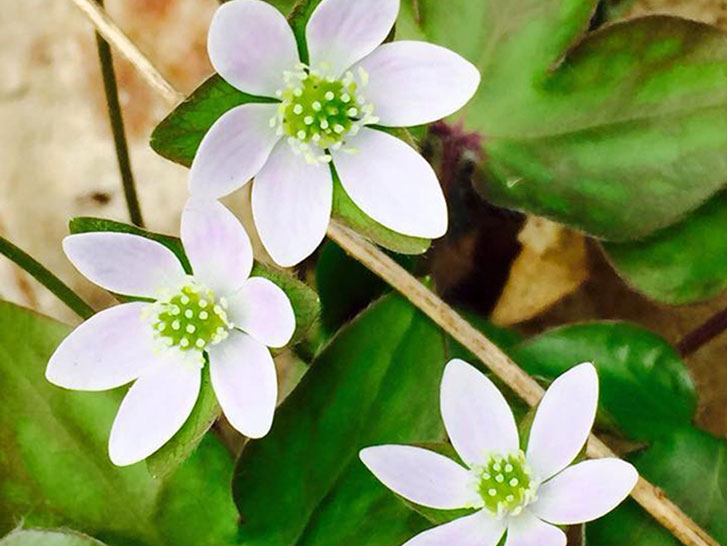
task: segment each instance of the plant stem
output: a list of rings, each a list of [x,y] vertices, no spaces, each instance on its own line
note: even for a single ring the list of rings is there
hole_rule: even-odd
[[[698,327],[687,334],[678,342],[676,349],[682,357],[687,357],[695,352],[727,329],[727,310],[722,310],[712,316],[706,321]]]
[[[398,291],[450,335],[474,354],[515,392],[531,405],[537,404],[542,397],[543,391],[539,384],[521,369],[500,349],[444,302],[383,252],[354,232],[332,220],[327,234],[353,257]],[[640,478],[631,495],[639,504],[680,541],[687,546],[720,546],[658,488],[643,478]],[[72,0],[91,20],[102,35],[119,49],[157,91],[173,106],[180,101],[182,97],[125,35],[108,15],[91,0]],[[600,439],[591,434],[587,446],[587,453],[591,458],[617,457]]]
[[[118,92],[118,86],[110,46],[100,34],[96,31],[96,40],[110,123],[126,202],[131,222],[140,227],[144,225],[131,166]],[[97,0],[99,6],[103,7],[103,0]]]
[[[94,314],[94,310],[64,283],[57,277],[41,264],[29,255],[0,235],[0,253],[12,261],[22,269],[28,273],[55,295],[81,318],[86,319]]]

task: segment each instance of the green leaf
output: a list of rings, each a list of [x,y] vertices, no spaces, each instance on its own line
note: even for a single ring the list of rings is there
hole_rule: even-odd
[[[440,442],[444,433],[438,410],[438,390],[445,359],[442,336],[431,322],[400,297],[390,296],[374,304],[338,333],[316,359],[298,387],[279,408],[271,433],[266,438],[248,443],[239,460],[234,485],[234,494],[243,521],[242,542],[248,546],[276,545],[339,545],[346,542],[360,546],[380,546],[400,544],[427,526],[426,521],[409,510],[372,476],[358,459],[358,452],[362,447],[384,443]]]
[[[166,117],[152,132],[150,143],[152,149],[165,158],[189,167],[204,136],[214,122],[227,111],[243,104],[255,102],[277,102],[276,100],[250,95],[237,90],[216,74],[208,79]]]
[[[644,239],[626,243],[605,243],[603,247],[615,268],[630,286],[654,300],[669,304],[686,304],[705,300],[715,297],[727,288],[727,213],[727,193],[720,193],[679,223],[657,232]]]
[[[72,531],[66,530],[16,530],[0,540],[0,546],[105,546],[104,544],[86,535]]]
[[[600,408],[608,419],[632,441],[652,440],[668,432],[673,428],[690,424],[696,407],[696,394],[694,385],[684,364],[674,349],[660,337],[641,327],[628,323],[602,322],[567,326],[554,329],[528,340],[511,350],[512,357],[531,375],[553,379],[574,365],[586,361],[593,361],[598,371],[600,382]]]
[[[718,29],[696,22],[661,16],[633,20],[606,26],[573,45],[587,26],[595,0],[514,0],[504,9],[498,0],[440,2],[436,0],[419,0],[416,11],[406,3],[399,35],[407,31],[452,48],[476,63],[484,78],[477,94],[464,111],[466,126],[484,135],[485,162],[477,184],[485,197],[501,205],[547,216],[609,240],[633,239],[674,223],[722,187],[727,179],[727,135],[721,122],[727,113],[727,39]]]
[[[172,439],[159,450],[146,460],[151,474],[156,477],[163,477],[174,471],[192,452],[221,413],[207,371],[203,376],[199,397],[191,414],[183,426]],[[292,304],[296,318],[296,328],[291,343],[301,342],[310,334],[315,332],[320,311],[320,305],[317,294],[308,286],[283,270],[274,269],[256,262],[250,276],[258,276],[266,278],[274,282],[285,292]],[[105,231],[131,233],[152,239],[163,244],[175,253],[184,266],[187,272],[191,274],[191,268],[180,240],[175,237],[150,232],[131,225],[104,219],[82,217],[72,219],[70,223],[70,233],[79,233]]]
[[[122,394],[119,390],[99,393],[69,391],[50,385],[44,377],[47,361],[60,340],[70,332],[67,326],[8,303],[0,303],[0,442],[3,448],[0,458],[0,533],[10,531],[20,519],[30,527],[71,527],[98,538],[111,546],[216,546],[233,543],[236,532],[236,514],[228,489],[232,466],[228,453],[215,438],[208,436],[186,462],[167,480],[155,481],[141,464],[119,469],[110,463],[107,453],[108,435]]]
[[[722,544],[727,544],[727,441],[717,438],[689,426],[684,426],[654,442],[651,447],[634,457],[632,461],[642,476],[663,488],[666,494],[700,525],[708,531],[716,541]],[[586,526],[590,546],[609,546],[626,542],[643,546],[676,546],[680,543],[668,532],[660,526],[633,501],[629,499],[615,511],[602,519]]]

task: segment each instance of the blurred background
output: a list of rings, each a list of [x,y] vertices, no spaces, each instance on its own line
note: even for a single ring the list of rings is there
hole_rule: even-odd
[[[46,265],[98,309],[110,304],[109,296],[80,277],[63,256],[60,243],[67,232],[67,221],[74,216],[101,216],[128,222],[107,114],[93,30],[82,14],[67,0],[0,1],[0,233]],[[654,304],[629,289],[610,268],[596,243],[547,220],[496,209],[474,198],[465,180],[444,181],[448,197],[464,204],[469,215],[446,239],[436,242],[428,260],[439,291],[449,300],[491,315],[496,323],[530,334],[574,320],[620,318],[640,323],[675,343],[717,311],[727,307],[727,294],[704,304],[674,307]],[[205,50],[206,30],[217,4],[216,0],[107,0],[107,10],[176,87],[187,94],[212,72]],[[167,114],[167,107],[123,59],[115,58],[133,170],[147,229],[175,234],[186,195],[186,170],[156,155],[147,144],[152,128]],[[687,358],[700,392],[699,424],[718,435],[727,436],[727,335],[723,335]],[[60,302],[7,260],[0,259],[0,297],[72,324],[77,319]],[[612,17],[629,17],[650,13],[667,13],[715,24],[727,30],[727,0],[641,0],[613,4]],[[226,202],[244,219],[246,198],[238,194]],[[434,158],[439,152],[434,145],[427,152]]]

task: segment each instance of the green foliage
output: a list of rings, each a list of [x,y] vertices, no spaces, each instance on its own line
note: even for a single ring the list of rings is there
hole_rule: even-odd
[[[225,447],[209,436],[171,477],[163,481],[154,480],[141,464],[121,469],[112,465],[107,456],[108,436],[122,393],[118,391],[99,393],[73,392],[53,386],[44,379],[45,366],[57,343],[69,333],[68,327],[8,303],[0,303],[0,380],[2,399],[0,406],[0,443],[3,447],[0,463],[0,533],[10,531],[21,520],[29,527],[71,527],[98,538],[110,546],[218,546],[232,543],[236,533],[236,515],[228,489],[233,467]]]
[[[602,322],[573,325],[557,328],[524,342],[513,349],[512,356],[530,375],[552,379],[578,363],[589,361],[594,363],[598,371],[600,382],[600,402],[603,413],[622,432],[629,438],[636,441],[653,440],[676,427],[690,424],[696,407],[696,394],[694,385],[684,364],[674,349],[660,337],[638,326],[629,323]]]
[[[82,534],[66,530],[49,531],[41,530],[16,530],[0,540],[0,546],[104,546],[101,542]]]
[[[183,426],[172,439],[159,450],[147,459],[150,473],[158,478],[168,475],[192,453],[210,427],[220,415],[221,411],[210,382],[208,370],[204,373],[199,397],[191,414]],[[317,294],[308,286],[283,270],[274,269],[256,262],[250,275],[264,277],[274,282],[283,289],[290,300],[296,316],[296,328],[291,343],[303,342],[307,336],[315,332],[320,310],[320,306]],[[70,233],[78,233],[104,231],[131,233],[152,239],[163,244],[173,251],[184,265],[187,273],[192,271],[179,238],[150,232],[131,225],[103,219],[81,217],[70,220]]]
[[[595,0],[514,0],[504,9],[499,0],[441,2],[437,0],[420,0],[415,7],[405,2],[398,37],[423,37],[456,50],[475,63],[484,77],[480,89],[464,112],[467,128],[483,133],[486,158],[478,184],[484,196],[501,205],[550,217],[603,238],[618,240],[633,239],[675,222],[723,186],[727,178],[727,136],[720,122],[727,113],[727,40],[723,33],[707,25],[670,17],[650,17],[609,25],[580,39],[594,10]]]
[[[727,288],[727,213],[727,193],[720,193],[683,220],[644,239],[625,243],[605,243],[603,247],[615,268],[634,289],[657,301],[672,304],[685,304],[706,300],[716,296]]]

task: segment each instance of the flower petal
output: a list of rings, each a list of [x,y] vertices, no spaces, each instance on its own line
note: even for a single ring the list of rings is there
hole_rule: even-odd
[[[595,418],[598,398],[598,376],[592,364],[584,363],[571,369],[556,379],[549,387],[539,405],[531,428],[527,451],[527,459],[535,474],[542,482],[560,471],[573,461],[581,450],[587,439]]]
[[[276,115],[277,104],[256,104],[252,103],[236,107],[224,113],[211,127],[204,137],[197,151],[191,167],[189,182],[190,194],[218,199],[245,185],[263,167],[273,148],[280,138],[270,126],[270,119]]]
[[[399,8],[399,0],[323,0],[314,11],[307,25],[306,36],[311,66],[316,69],[320,68],[334,76],[340,76],[347,68],[373,51],[387,36],[395,23]]]
[[[538,490],[538,500],[527,508],[540,518],[554,524],[565,525],[588,522],[601,517],[611,511],[626,498],[637,483],[638,473],[632,465],[622,460],[611,458],[585,461],[570,467],[542,485]]]
[[[311,254],[324,238],[329,223],[332,203],[333,186],[329,166],[321,164],[310,165],[301,157],[294,154],[286,141],[280,141],[273,151],[268,162],[256,177],[252,191],[252,207],[255,223],[263,245],[275,262],[284,267],[293,266]]]
[[[109,443],[109,454],[113,463],[119,466],[129,465],[148,457],[166,443],[179,430],[191,413],[199,392],[201,377],[200,369],[189,365],[175,352],[170,350],[132,385],[122,402],[112,427]]]
[[[218,400],[226,417],[232,426],[245,435],[251,438],[259,438],[265,436],[270,430],[277,401],[277,378],[274,363],[268,349],[262,344],[243,332],[233,330],[227,339],[216,345],[209,347],[211,381]]]
[[[374,105],[374,114],[384,126],[405,127],[429,123],[443,118],[461,109],[473,96],[480,82],[480,73],[470,62],[448,49],[430,43],[411,41],[398,41],[382,45],[352,68],[355,74],[362,67],[368,74],[368,84],[360,90],[368,102]]]
[[[288,343],[295,330],[295,316],[291,303],[284,291],[271,281],[260,277],[254,277],[247,280],[239,290],[228,297],[228,312],[235,326],[249,334],[260,342],[269,347],[281,347]]]
[[[399,495],[419,505],[440,509],[457,509],[471,506],[477,499],[469,471],[447,457],[431,451],[413,446],[399,445],[384,445],[365,448],[358,455],[368,469],[387,487]]]
[[[243,285],[249,276],[253,262],[253,250],[245,229],[237,218],[222,204],[213,200],[190,198],[183,211],[181,223],[181,236],[185,251],[190,261],[195,277],[206,286],[221,295],[231,294]]]
[[[503,455],[515,452],[519,449],[518,430],[512,413],[502,394],[486,376],[468,363],[458,359],[453,359],[446,366],[441,385],[440,402],[442,418],[453,446],[463,461],[469,465],[482,465],[487,459],[489,454],[499,454]]]
[[[250,94],[261,96],[274,97],[277,90],[283,87],[283,71],[294,69],[299,61],[297,46],[292,30],[284,17],[278,10],[266,3],[259,0],[233,0],[220,6],[214,16],[209,29],[207,46],[211,63],[222,78],[235,87]]]
[[[367,215],[392,230],[411,236],[434,238],[442,236],[447,230],[447,208],[443,193],[433,169],[416,151],[399,139],[378,130],[363,128],[356,137],[347,137],[347,151],[342,149],[333,153],[335,167],[345,190],[351,198]]]
[[[63,247],[67,256],[76,268],[88,279],[102,288],[119,294],[152,298],[156,298],[162,288],[180,283],[186,276],[181,264],[172,251],[158,242],[134,234],[111,232],[94,232],[71,235],[63,239]]]
[[[524,510],[521,514],[509,520],[507,538],[504,546],[566,546],[567,542],[567,535],[559,528],[544,522],[536,517],[527,510]]]
[[[505,530],[505,520],[492,518],[484,510],[474,514],[456,519],[452,521],[421,533],[406,542],[403,546],[494,546],[498,544]]]
[[[137,378],[145,367],[152,364],[155,358],[151,326],[142,319],[142,311],[149,305],[144,302],[134,302],[115,306],[97,313],[73,330],[70,335],[63,340],[51,357],[46,370],[46,377],[51,383],[69,389],[88,391],[98,391],[116,388]]]

